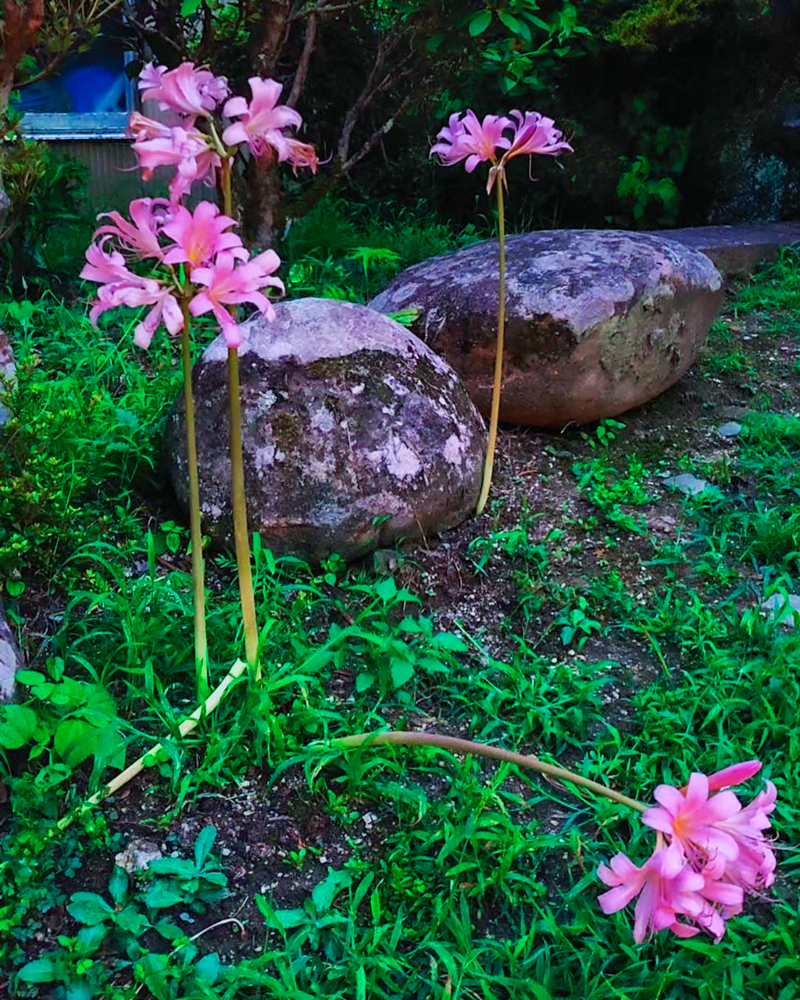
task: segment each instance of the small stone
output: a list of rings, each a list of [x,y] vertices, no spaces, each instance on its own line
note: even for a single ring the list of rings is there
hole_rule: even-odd
[[[785,595],[773,594],[761,604],[761,609],[773,620],[778,619],[783,626],[792,630],[800,624],[800,595],[792,594]]]
[[[650,530],[660,532],[667,534],[675,530],[677,522],[675,518],[669,515],[661,515],[657,514],[646,518],[646,524]],[[636,599],[642,599],[644,595],[639,593]]]
[[[376,815],[370,812],[363,814],[362,820],[367,830],[371,830],[375,823],[377,819]]]
[[[686,495],[693,496],[699,495],[707,489],[709,485],[708,481],[699,478],[690,473],[684,473],[676,476],[670,476],[663,479],[664,485],[673,487]]]
[[[742,430],[742,426],[740,423],[733,421],[729,421],[720,426],[718,430],[719,435],[724,438],[731,438],[740,435]]]
[[[13,700],[15,688],[15,673],[23,668],[23,663],[21,654],[16,643],[14,635],[3,613],[2,607],[0,604],[0,704],[7,703]]]
[[[155,842],[145,839],[131,838],[124,850],[115,856],[115,864],[130,874],[145,870],[152,861],[161,859],[164,855],[159,847]]]

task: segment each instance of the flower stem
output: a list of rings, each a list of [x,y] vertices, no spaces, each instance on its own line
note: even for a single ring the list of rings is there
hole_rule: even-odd
[[[228,348],[228,372],[232,498],[235,544],[247,663],[254,672],[255,680],[260,680],[261,670],[258,660],[258,632],[256,618],[245,495],[242,448],[240,386],[238,349]],[[222,159],[221,172],[221,184],[224,215],[232,216],[232,197],[231,182],[232,158],[228,156]]]
[[[521,754],[498,747],[454,737],[425,732],[385,731],[377,733],[365,733],[342,738],[332,741],[335,748],[345,750],[384,745],[415,746],[425,746],[466,755],[477,755],[514,764],[520,767],[538,772],[585,789],[640,812],[644,812],[648,806],[612,789],[567,769],[543,761],[534,756]]]
[[[192,555],[195,657],[198,699],[204,699],[209,695],[208,662],[205,610],[204,568],[199,490],[199,479],[195,424],[195,412],[192,385],[192,375],[190,319],[186,298],[181,302],[184,321],[181,337],[188,462],[190,523]]]
[[[65,829],[78,818],[102,802],[110,795],[114,794],[142,771],[148,762],[163,749],[163,744],[159,742],[153,746],[112,780],[78,807],[63,817],[50,831],[51,836]],[[247,669],[247,663],[238,659],[231,669],[216,688],[205,699],[178,727],[179,735],[185,736],[195,729],[202,719],[211,715],[217,707],[229,689]]]
[[[499,419],[499,411],[502,385],[506,297],[506,257],[505,234],[504,189],[504,176],[501,171],[496,180],[498,219],[499,253],[499,287],[498,320],[494,374],[489,430],[489,437],[481,490],[475,514],[480,515],[485,508],[491,486]]]
[[[232,218],[232,190],[231,186],[232,160],[232,156],[226,156],[222,158],[221,169],[221,185],[223,201],[223,214]]]
[[[246,657],[248,665],[254,672],[255,679],[260,680],[261,672],[258,660],[258,634],[255,608],[245,494],[242,441],[239,365],[238,349],[228,348],[228,373],[232,498],[235,546],[245,640]]]

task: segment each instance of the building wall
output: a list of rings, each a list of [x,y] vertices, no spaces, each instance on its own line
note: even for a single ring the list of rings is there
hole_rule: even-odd
[[[87,167],[86,194],[87,209],[91,212],[113,210],[124,211],[133,198],[144,197],[166,197],[168,193],[168,184],[173,172],[164,168],[157,169],[152,180],[144,183],[129,139],[103,138],[91,139],[59,139],[50,143],[55,152],[77,159]],[[216,189],[198,184],[193,189],[188,202],[191,206],[202,200],[217,201]]]
[[[55,152],[78,160],[87,167],[86,198],[88,208],[92,211],[114,209],[123,210],[131,199],[148,195],[154,197],[166,194],[166,185],[155,181],[146,184],[142,181],[129,140],[103,138],[84,140],[59,140],[51,144]]]

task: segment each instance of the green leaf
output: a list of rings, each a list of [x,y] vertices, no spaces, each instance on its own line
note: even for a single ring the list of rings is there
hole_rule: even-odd
[[[470,20],[468,29],[470,37],[476,37],[484,33],[490,25],[492,20],[492,12],[489,10],[484,10],[477,14]]]
[[[162,882],[156,882],[145,894],[143,898],[146,906],[152,909],[164,908],[172,906],[182,902],[184,898],[183,894],[172,889],[167,885]]]
[[[356,690],[359,694],[365,691],[374,684],[375,680],[374,676],[369,673],[361,673],[356,678]]]
[[[255,894],[255,901],[258,908],[264,917],[267,927],[283,931],[300,926],[309,920],[309,916],[302,908],[275,910],[270,901],[260,894]]]
[[[467,652],[469,648],[462,638],[452,633],[441,632],[436,635],[433,641],[440,648],[452,652]]]
[[[194,850],[196,867],[200,869],[204,866],[213,846],[217,833],[215,826],[209,825],[204,828],[197,837]]]
[[[82,926],[76,936],[76,953],[82,956],[92,956],[97,952],[104,942],[110,930],[109,926],[103,923],[99,923],[92,926]]]
[[[121,905],[125,898],[129,882],[127,873],[119,866],[115,864],[109,883],[109,893],[111,898],[115,905]]]
[[[319,914],[325,914],[330,908],[337,894],[343,889],[349,887],[352,883],[352,875],[347,871],[339,871],[329,868],[327,878],[312,889],[312,900],[316,909]]]
[[[396,660],[391,667],[391,675],[394,688],[401,687],[413,678],[415,672],[413,663],[401,660]]]
[[[94,753],[97,744],[98,730],[90,724],[77,718],[63,720],[56,729],[54,740],[55,749],[64,762],[73,769]]]
[[[167,971],[170,958],[166,955],[147,953],[138,964],[145,985],[156,1000],[170,1000],[170,992],[167,980]]]
[[[513,15],[503,11],[499,11],[498,16],[500,21],[515,34],[519,35],[524,33],[525,27],[523,23]]]
[[[43,683],[45,680],[45,676],[40,672],[32,670],[18,670],[15,674],[15,680],[20,683],[30,687]]]
[[[197,976],[209,985],[213,985],[216,981],[219,975],[221,965],[219,956],[215,951],[206,955],[196,963],[195,968]]]
[[[4,718],[0,725],[0,746],[9,749],[18,749],[28,743],[33,736],[37,726],[37,715],[30,707],[13,705],[5,705],[2,709]]]
[[[116,916],[115,921],[117,925],[120,929],[137,937],[141,935],[149,926],[149,920],[142,914],[131,903],[122,909]]]
[[[52,959],[39,959],[29,962],[20,969],[17,975],[20,980],[30,983],[41,983],[57,981],[60,977],[58,967]]]
[[[98,730],[96,736],[94,755],[97,768],[101,770],[108,766],[122,771],[125,765],[126,749],[125,741],[116,724],[109,724]]]
[[[194,15],[199,9],[201,4],[201,0],[182,0],[180,13],[182,17],[188,17]]]
[[[383,603],[387,603],[396,597],[398,592],[394,577],[386,577],[375,586],[375,593],[380,598]]]
[[[186,931],[169,921],[164,920],[158,922],[153,925],[154,930],[164,938],[169,941],[174,943],[184,939],[188,940]]]
[[[78,921],[88,926],[93,926],[109,919],[114,913],[113,909],[99,894],[86,892],[77,892],[72,895],[70,902],[65,909]]]
[[[6,589],[11,597],[19,597],[25,590],[25,582],[21,580],[16,580],[8,579],[6,582]]]

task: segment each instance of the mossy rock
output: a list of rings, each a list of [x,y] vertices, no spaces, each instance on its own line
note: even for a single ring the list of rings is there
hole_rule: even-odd
[[[274,323],[259,317],[245,324],[240,359],[244,459],[249,526],[271,550],[319,561],[334,552],[351,559],[404,538],[423,538],[453,526],[469,515],[477,502],[486,443],[484,425],[461,382],[449,366],[402,325],[365,307],[326,299],[301,299],[277,306]],[[212,343],[193,372],[204,530],[218,543],[232,545],[226,344],[221,337]],[[168,472],[181,504],[189,502],[183,397],[176,402],[167,425]]]

